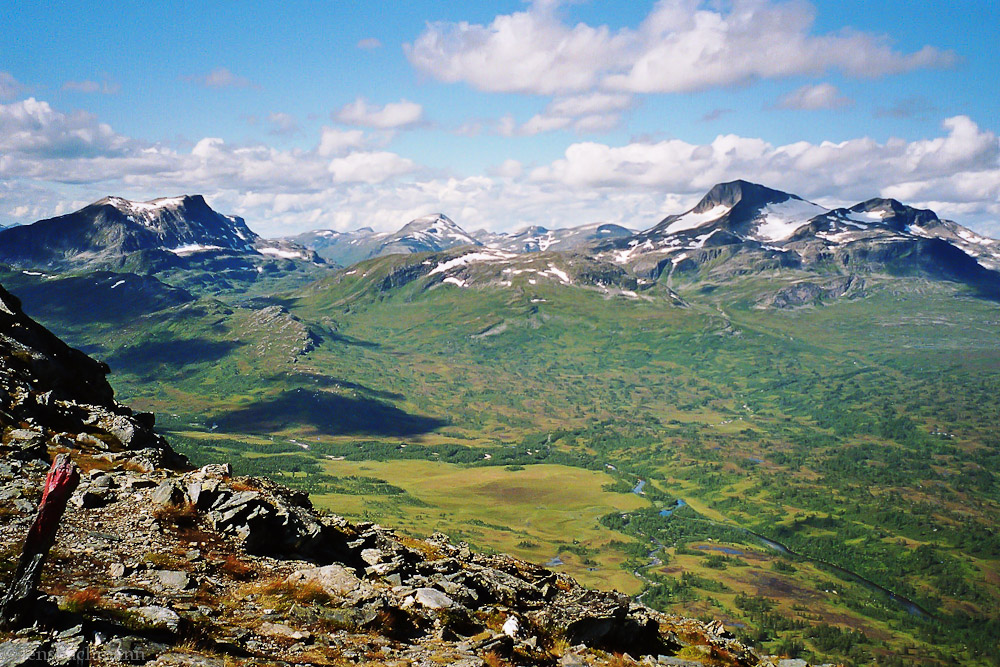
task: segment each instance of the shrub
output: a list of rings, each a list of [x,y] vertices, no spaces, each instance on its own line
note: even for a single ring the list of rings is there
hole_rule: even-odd
[[[219,571],[227,575],[237,581],[249,581],[257,577],[258,573],[251,567],[246,564],[234,555],[228,555],[219,567]]]
[[[103,601],[103,593],[98,589],[93,587],[71,592],[66,596],[65,601],[62,606],[65,611],[72,613],[87,613],[99,607]]]
[[[182,503],[180,504],[169,504],[160,506],[155,509],[153,513],[154,518],[162,525],[171,525],[180,528],[190,528],[196,526],[198,519],[198,514],[196,506],[191,503]]]

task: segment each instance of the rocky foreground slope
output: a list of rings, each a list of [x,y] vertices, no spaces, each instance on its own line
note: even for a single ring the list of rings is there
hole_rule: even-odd
[[[504,555],[480,555],[440,534],[423,541],[403,537],[381,527],[316,513],[305,495],[258,478],[233,478],[227,465],[192,469],[153,429],[152,415],[135,414],[115,401],[105,376],[109,368],[70,348],[22,313],[18,300],[0,287],[0,425],[0,581],[9,582],[53,455],[66,452],[83,472],[83,481],[73,495],[45,569],[33,625],[0,633],[0,665],[310,665],[369,664],[400,665],[600,665],[604,664],[739,665],[782,664],[777,657],[760,657],[732,637],[721,625],[657,613],[618,593],[587,590],[566,576]]]

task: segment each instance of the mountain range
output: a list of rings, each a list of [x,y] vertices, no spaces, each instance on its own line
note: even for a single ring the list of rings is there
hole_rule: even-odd
[[[646,286],[662,281],[668,288],[678,280],[723,280],[775,270],[801,271],[828,283],[834,277],[872,274],[909,275],[960,282],[995,295],[1000,284],[1000,241],[983,237],[954,222],[940,219],[933,211],[913,208],[892,199],[871,199],[845,208],[827,209],[795,195],[741,180],[716,185],[690,210],[670,216],[638,233],[616,224],[596,223],[565,229],[526,228],[512,233],[468,232],[442,213],[416,218],[395,232],[316,230],[285,239],[265,240],[251,230],[242,218],[216,213],[200,195],[163,198],[141,203],[109,196],[76,212],[23,226],[0,230],[0,262],[35,271],[101,269],[153,274],[171,270],[200,269],[203,281],[217,276],[252,282],[264,273],[301,272],[300,284],[332,269],[380,256],[444,253],[440,264],[411,272],[437,275],[439,280],[467,287],[476,282],[470,272],[478,266],[489,274],[487,282],[504,283],[503,274],[536,273],[538,278],[573,284],[572,273],[585,284],[598,285],[610,277],[615,285]],[[460,248],[468,248],[459,260],[453,254]],[[319,271],[324,261],[333,265]]]
[[[939,219],[933,211],[913,208],[891,199],[871,199],[847,208],[830,210],[793,195],[744,181],[735,181],[714,186],[696,206],[681,214],[668,216],[653,227],[631,237],[598,244],[593,249],[597,256],[631,267],[637,274],[657,279],[665,271],[669,279],[676,272],[705,270],[717,278],[775,268],[800,268],[818,273],[883,272],[900,275],[922,275],[993,287],[1000,276],[1000,242],[979,235],[953,222]]]
[[[517,253],[579,250],[592,241],[630,236],[633,231],[619,225],[604,223],[594,223],[572,228],[550,230],[539,226],[532,226],[510,233],[479,230],[468,233],[444,214],[439,213],[412,220],[395,233],[379,233],[368,227],[346,232],[322,229],[290,237],[289,240],[314,250],[324,259],[345,266],[374,257],[399,253],[436,252],[464,245],[479,246]]]

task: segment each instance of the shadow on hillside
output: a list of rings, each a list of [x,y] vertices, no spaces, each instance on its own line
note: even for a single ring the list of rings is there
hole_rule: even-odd
[[[380,343],[365,340],[349,336],[334,332],[324,334],[328,336],[335,342],[366,348],[377,348],[381,347]]]
[[[296,389],[282,392],[278,397],[227,413],[214,416],[210,420],[224,430],[247,432],[272,432],[295,426],[309,426],[327,434],[340,435],[360,434],[390,436],[408,436],[430,432],[445,425],[445,421],[431,417],[411,414],[375,399],[349,397],[322,391]]]
[[[405,398],[403,394],[396,392],[375,389],[362,384],[330,376],[299,372],[301,373],[290,373],[272,376],[271,381],[291,382],[297,384],[312,384],[315,388],[328,389],[345,389],[357,391],[378,399],[396,401]]]
[[[218,361],[241,345],[236,342],[195,338],[197,339],[177,339],[160,342],[152,341],[118,349],[112,356],[105,359],[106,363],[115,371],[125,372],[136,375],[145,380],[155,379],[159,374],[162,367],[176,368],[180,372],[185,366]]]

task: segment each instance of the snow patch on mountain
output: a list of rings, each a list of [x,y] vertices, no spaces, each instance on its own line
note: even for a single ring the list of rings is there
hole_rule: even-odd
[[[479,262],[496,262],[510,260],[518,256],[513,253],[509,253],[492,249],[481,251],[471,252],[438,264],[435,268],[430,271],[428,275],[432,275],[445,272],[457,267]]]
[[[548,266],[548,270],[539,272],[541,275],[551,274],[565,284],[572,284],[568,274],[551,263]]]
[[[815,204],[799,199],[791,198],[783,202],[767,205],[761,212],[763,220],[758,226],[754,235],[758,240],[767,241],[778,241],[788,239],[801,227],[814,217],[828,212],[828,210]]]
[[[710,222],[717,220],[729,212],[732,207],[728,205],[720,204],[711,209],[701,213],[695,213],[693,210],[681,215],[667,227],[666,232],[673,233],[695,229]]]
[[[201,252],[223,250],[222,246],[214,245],[192,244],[186,244],[186,245],[165,249],[168,251],[179,256],[183,256]]]
[[[309,259],[307,252],[270,247],[262,247],[257,250],[262,254],[269,255],[287,259]]]

